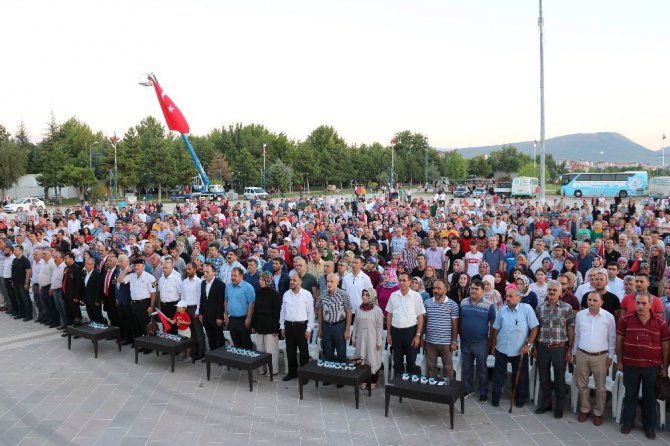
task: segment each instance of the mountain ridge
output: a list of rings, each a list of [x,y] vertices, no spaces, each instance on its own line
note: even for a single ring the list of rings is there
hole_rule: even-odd
[[[615,132],[594,132],[592,133],[579,133],[560,136],[546,139],[545,145],[547,154],[552,154],[555,160],[575,160],[598,162],[602,161],[615,162],[626,162],[635,161],[645,164],[661,165],[661,150],[653,151],[629,139],[623,135]],[[473,158],[479,155],[488,154],[505,146],[513,146],[523,153],[533,156],[534,148],[534,141],[522,141],[489,146],[483,146],[459,148],[438,148],[439,151],[459,150],[465,158]],[[666,151],[667,163],[670,163],[670,152]],[[536,151],[540,154],[540,146],[538,141]]]

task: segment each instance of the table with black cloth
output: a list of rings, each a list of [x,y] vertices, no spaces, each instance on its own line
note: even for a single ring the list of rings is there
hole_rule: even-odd
[[[246,370],[248,374],[249,385],[250,391],[253,391],[253,370],[263,366],[268,368],[271,382],[273,379],[272,355],[270,353],[256,352],[259,356],[249,356],[231,351],[231,347],[221,347],[207,352],[204,359],[206,363],[207,379],[209,382],[211,373],[211,362],[222,366],[226,366],[229,371],[231,367],[241,370]]]
[[[68,350],[71,349],[72,336],[78,336],[82,338],[92,340],[94,347],[94,355],[96,359],[98,355],[98,340],[111,340],[116,339],[119,351],[121,351],[120,329],[118,327],[110,326],[103,328],[98,328],[94,326],[90,326],[89,324],[84,324],[79,326],[68,326],[66,329],[68,344]]]
[[[135,363],[138,364],[139,350],[143,348],[156,351],[157,356],[159,356],[161,351],[170,354],[171,366],[171,372],[174,372],[175,358],[177,354],[186,350],[192,346],[193,342],[193,338],[183,338],[179,341],[159,335],[153,336],[143,336],[137,337],[133,340],[135,351]],[[195,358],[194,356],[191,363],[195,363]]]
[[[313,360],[298,368],[297,372],[299,385],[300,399],[303,400],[303,380],[314,379],[317,388],[319,381],[350,386],[354,386],[356,409],[360,408],[359,407],[360,384],[368,383],[368,396],[371,396],[371,371],[370,366],[366,365],[359,366],[354,370],[346,370],[329,368],[318,365],[317,361]]]
[[[464,413],[464,387],[462,381],[450,380],[448,384],[444,385],[434,385],[402,380],[400,376],[396,376],[392,381],[386,384],[385,389],[385,416],[388,417],[390,398],[392,396],[398,396],[401,403],[403,397],[412,399],[449,405],[450,423],[451,430],[453,430],[454,416],[454,404],[457,399],[460,399],[461,409],[461,413]]]

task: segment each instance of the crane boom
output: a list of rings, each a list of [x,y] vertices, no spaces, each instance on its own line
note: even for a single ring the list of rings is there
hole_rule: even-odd
[[[189,140],[187,135],[185,133],[181,133],[182,138],[186,145],[190,155],[198,173],[201,184],[194,184],[194,191],[199,191],[196,189],[200,189],[199,192],[206,193],[209,191],[210,180],[205,171],[198,157]]]

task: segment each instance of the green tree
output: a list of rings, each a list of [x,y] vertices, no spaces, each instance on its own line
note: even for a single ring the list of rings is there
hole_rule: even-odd
[[[442,171],[444,175],[451,180],[460,180],[465,179],[468,169],[468,162],[458,150],[454,150],[444,154],[443,161],[443,167]]]
[[[278,158],[268,169],[268,176],[267,180],[269,186],[277,188],[279,192],[286,192],[289,188],[292,182],[293,172],[292,168],[281,161]]]
[[[0,143],[7,142],[11,141],[11,134],[7,131],[6,127],[1,124],[0,125]]]
[[[540,167],[539,163],[534,167],[532,162],[528,162],[520,167],[518,170],[517,175],[520,176],[536,177],[539,178],[540,176]],[[549,166],[545,166],[545,176],[548,182],[550,179],[550,171],[548,167]]]
[[[490,159],[489,159],[483,155],[478,155],[468,161],[468,173],[475,176],[485,178],[490,176],[493,171]]]
[[[240,183],[241,188],[251,185],[260,184],[260,178],[259,163],[254,158],[250,151],[246,148],[242,148],[233,161],[233,179]]]
[[[18,144],[4,139],[0,143],[0,191],[4,192],[5,190],[10,188],[21,176],[25,174],[26,170],[27,153],[20,148]]]
[[[176,179],[178,172],[176,157],[177,155],[173,149],[173,146],[166,136],[165,130],[161,123],[154,118],[150,116],[141,121],[136,129],[139,136],[141,156],[141,167],[139,175],[140,184],[148,189],[158,187],[158,201],[162,200],[162,188],[177,185]]]
[[[532,158],[522,153],[514,146],[504,146],[501,150],[492,152],[490,155],[490,160],[495,172],[502,172],[508,175],[517,172],[521,166],[529,161],[532,161]]]
[[[232,180],[232,172],[228,163],[225,157],[220,153],[216,153],[206,169],[207,173],[210,178],[214,180],[218,180],[220,183],[224,184]]]

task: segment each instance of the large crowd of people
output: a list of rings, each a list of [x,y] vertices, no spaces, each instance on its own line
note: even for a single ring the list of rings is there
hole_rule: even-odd
[[[423,351],[427,379],[451,379],[454,375],[453,355],[459,351],[461,374],[466,393],[498,407],[511,363],[515,406],[522,407],[529,399],[529,356],[538,370],[540,389],[536,412],[562,418],[566,397],[565,369],[573,369],[579,396],[579,421],[602,425],[606,399],[605,381],[613,366],[623,374],[624,396],[621,432],[627,434],[633,428],[639,396],[642,401],[642,428],[649,439],[655,438],[656,412],[655,384],[659,377],[667,377],[670,335],[667,327],[670,314],[670,213],[668,200],[614,199],[597,198],[569,203],[558,197],[545,203],[494,196],[458,200],[441,193],[431,197],[303,197],[268,202],[189,200],[170,211],[160,203],[146,203],[120,208],[100,202],[41,212],[31,208],[0,216],[0,309],[16,319],[38,322],[57,330],[91,321],[119,326],[124,345],[143,335],[158,311],[173,324],[169,331],[195,339],[188,354],[196,359],[230,341],[234,346],[272,353],[273,373],[278,373],[279,342],[285,342],[288,371],[283,380],[297,379],[297,368],[310,360],[308,342],[317,335],[324,360],[346,361],[348,346],[371,367],[376,387],[384,353],[392,354],[394,375],[421,374],[416,354]],[[589,376],[595,381],[595,401],[590,401]],[[489,354],[496,358],[491,375],[486,367]]]

